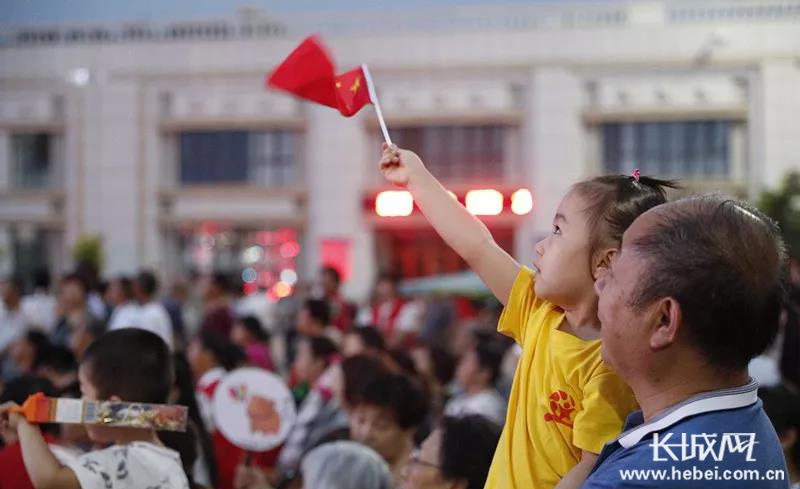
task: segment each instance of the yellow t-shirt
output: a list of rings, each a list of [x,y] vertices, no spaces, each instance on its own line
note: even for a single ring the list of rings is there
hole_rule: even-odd
[[[515,374],[509,401],[506,422],[493,459],[485,489],[552,489],[580,459],[582,450],[598,454],[605,443],[619,435],[627,415],[637,407],[632,390],[601,360],[600,340],[587,341],[558,330],[564,316],[563,310],[548,302],[536,299],[533,288],[534,272],[523,266],[516,279],[498,326],[498,331],[511,337],[522,346],[522,354]]]

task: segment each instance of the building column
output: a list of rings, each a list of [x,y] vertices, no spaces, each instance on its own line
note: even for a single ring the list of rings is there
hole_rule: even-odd
[[[758,74],[753,77],[754,82],[751,87],[751,165],[750,178],[756,187],[751,193],[751,197],[757,197],[760,192],[766,188],[772,188],[779,184],[788,172],[800,170],[800,137],[798,137],[797,116],[800,112],[800,63],[795,59],[785,58],[765,60],[760,63]]]
[[[515,258],[523,264],[528,265],[534,260],[536,243],[550,232],[552,219],[561,200],[572,184],[586,177],[588,172],[588,164],[585,157],[585,138],[581,115],[583,95],[580,78],[562,66],[532,68],[524,99],[524,124],[522,130],[522,151],[525,173],[521,178],[531,190],[534,198],[534,210],[518,228],[515,241]]]
[[[138,242],[141,238],[137,223],[142,204],[137,198],[141,183],[137,177],[139,164],[138,153],[138,140],[139,130],[137,122],[139,109],[135,82],[110,80],[105,83],[94,83],[85,87],[79,154],[81,168],[77,173],[79,181],[77,186],[80,233],[99,234],[103,237],[104,275],[110,275],[132,271],[139,265]]]
[[[333,109],[308,104],[303,108],[307,111],[306,156],[306,183],[308,190],[308,226],[306,234],[304,269],[307,279],[315,279],[322,261],[321,248],[322,242],[329,239],[344,240],[349,243],[350,278],[344,285],[344,294],[350,298],[358,300],[366,298],[376,273],[373,231],[365,222],[361,205],[363,192],[369,171],[379,171],[370,162],[377,161],[380,155],[380,148],[367,148],[367,134],[360,116],[346,119]]]

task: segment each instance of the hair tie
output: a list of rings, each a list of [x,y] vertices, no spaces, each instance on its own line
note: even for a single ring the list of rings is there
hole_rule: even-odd
[[[641,177],[640,170],[637,168],[635,168],[632,173],[631,177],[635,182],[639,183],[640,181],[640,175]]]

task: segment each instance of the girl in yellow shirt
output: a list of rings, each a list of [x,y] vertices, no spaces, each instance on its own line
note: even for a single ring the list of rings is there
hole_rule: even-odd
[[[384,144],[380,168],[387,180],[410,191],[419,207],[438,233],[478,274],[505,307],[497,331],[511,337],[521,345],[523,350],[512,386],[505,425],[492,463],[486,485],[486,489],[566,489],[579,487],[590,471],[603,445],[619,435],[626,416],[637,406],[629,387],[603,362],[594,282],[605,272],[620,246],[623,233],[639,214],[665,201],[665,187],[674,187],[673,183],[639,176],[604,176],[577,183],[563,198],[554,217],[552,233],[536,245],[536,258],[531,269],[521,265],[496,244],[487,228],[450,195],[413,152]]]

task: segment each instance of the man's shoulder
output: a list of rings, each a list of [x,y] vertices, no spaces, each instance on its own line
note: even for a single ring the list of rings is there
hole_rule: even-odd
[[[584,489],[597,489],[605,487],[626,487],[622,480],[636,481],[635,487],[660,487],[664,480],[670,480],[673,487],[690,488],[707,488],[710,480],[725,480],[727,487],[751,487],[753,479],[747,480],[725,479],[740,472],[741,477],[758,476],[762,488],[783,488],[782,481],[766,481],[764,477],[786,475],[782,450],[776,435],[760,404],[756,403],[742,408],[709,412],[686,418],[669,427],[647,434],[634,444],[626,448],[617,444],[615,450],[607,455],[596,468]]]

